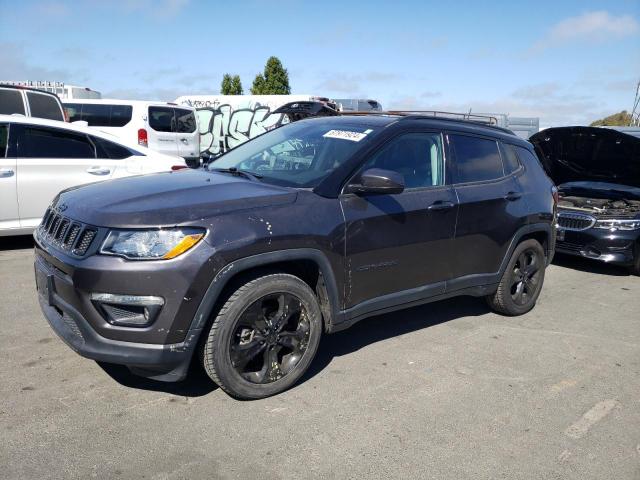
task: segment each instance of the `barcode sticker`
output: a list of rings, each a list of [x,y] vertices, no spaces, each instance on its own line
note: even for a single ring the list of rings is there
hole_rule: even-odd
[[[323,135],[323,137],[330,138],[334,138],[348,140],[356,142],[362,141],[361,140],[366,137],[367,133],[354,132],[350,131],[338,130],[330,130]]]

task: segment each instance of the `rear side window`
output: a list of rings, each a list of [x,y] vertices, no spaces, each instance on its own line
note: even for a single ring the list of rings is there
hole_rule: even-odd
[[[504,176],[504,172],[501,158],[499,153],[497,141],[493,140],[463,135],[454,134],[449,136],[450,141],[455,154],[456,165],[454,183],[464,183],[491,180]]]
[[[77,134],[55,129],[30,127],[26,127],[23,131],[18,146],[18,157],[27,158],[95,158],[95,153],[94,148],[85,135]]]
[[[174,112],[173,108],[167,107],[149,107],[149,126],[154,130],[160,132],[175,132],[174,123]]]
[[[533,154],[527,149],[522,147],[516,146],[515,148],[519,157],[523,163],[528,164],[536,165],[543,169],[542,164],[537,156]]]
[[[7,125],[0,125],[0,158],[5,158],[6,156],[7,147],[8,143],[8,129]]]
[[[25,111],[23,99],[20,91],[11,89],[4,89],[0,88],[0,114],[20,114],[25,115]]]
[[[27,92],[27,98],[30,106],[31,116],[41,118],[61,121],[65,121],[59,105],[59,102],[56,97],[49,95],[41,94],[34,92]]]
[[[507,144],[502,144],[503,158],[505,173],[509,174],[517,170],[520,166],[518,158],[513,145]]]
[[[193,111],[184,109],[175,109],[175,113],[176,121],[177,132],[182,133],[191,133],[195,132],[196,128],[196,119]]]
[[[97,158],[122,159],[141,154],[128,148],[110,141],[98,137],[90,136],[91,140],[96,146]]]

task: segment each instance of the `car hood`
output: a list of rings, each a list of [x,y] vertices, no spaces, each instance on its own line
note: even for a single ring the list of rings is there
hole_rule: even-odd
[[[557,185],[561,195],[581,196],[587,198],[618,199],[640,200],[640,187],[635,187],[621,184],[602,182],[583,181],[581,182],[570,182]]]
[[[640,187],[640,138],[612,129],[597,127],[573,127],[549,128],[537,133],[530,138],[546,171],[556,184],[579,181],[588,181],[605,182]]]
[[[189,224],[199,221],[205,222],[208,217],[232,211],[293,203],[297,195],[295,190],[266,184],[227,174],[209,172],[202,170],[182,170],[175,172],[170,172],[123,178],[72,188],[61,192],[55,201],[56,207],[63,211],[64,215],[79,221],[97,226],[117,228],[138,228]]]

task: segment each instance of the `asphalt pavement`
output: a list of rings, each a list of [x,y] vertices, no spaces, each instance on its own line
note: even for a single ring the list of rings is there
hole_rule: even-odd
[[[34,285],[32,244],[28,237],[0,238],[0,478],[6,479],[127,478],[166,479],[291,479],[295,478],[368,479],[640,479],[640,280],[622,269],[571,258],[560,258],[548,269],[543,291],[536,309],[522,317],[508,318],[491,313],[481,300],[469,298],[452,299],[366,320],[346,331],[325,337],[309,374],[292,390],[265,400],[240,402],[224,394],[197,367],[184,383],[168,384],[137,378],[121,367],[101,365],[74,354],[52,331],[39,310]]]

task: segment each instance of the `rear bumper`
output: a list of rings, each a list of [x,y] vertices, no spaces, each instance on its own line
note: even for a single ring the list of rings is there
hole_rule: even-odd
[[[640,238],[640,232],[636,231],[621,232],[623,231],[612,232],[605,230],[591,229],[581,231],[564,231],[562,240],[558,237],[556,243],[556,252],[579,256],[613,264],[627,266],[632,265],[634,261],[635,246]]]

